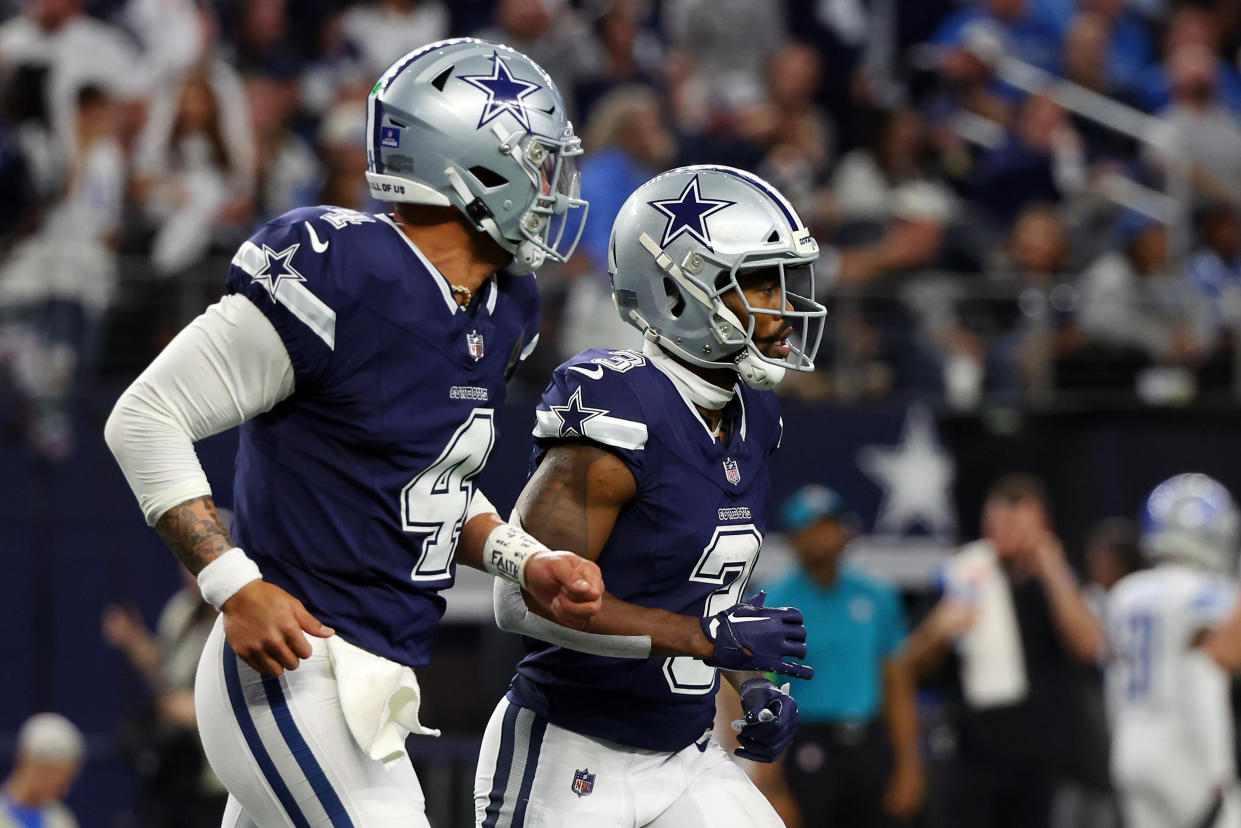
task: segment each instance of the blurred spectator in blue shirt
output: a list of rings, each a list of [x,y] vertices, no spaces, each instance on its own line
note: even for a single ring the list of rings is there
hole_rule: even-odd
[[[676,150],[673,135],[667,127],[658,99],[650,89],[639,86],[617,88],[601,102],[596,113],[584,130],[583,143],[589,154],[582,164],[582,198],[590,200],[591,214],[581,242],[581,250],[595,270],[606,271],[607,251],[612,224],[623,203],[636,188],[672,163]]]
[[[27,719],[19,731],[16,744],[17,756],[11,773],[0,788],[0,828],[77,828],[78,823],[70,810],[62,803],[80,772],[86,757],[86,744],[83,735],[69,720],[55,713],[39,713]]]
[[[578,250],[563,272],[570,282],[557,346],[564,359],[589,347],[632,347],[640,342],[632,328],[619,319],[613,304],[607,270],[607,253],[612,224],[627,197],[650,178],[672,164],[676,150],[674,138],[665,121],[657,96],[645,86],[619,87],[600,101],[582,136],[587,154],[582,167],[582,197],[590,202],[590,213]]]
[[[943,21],[931,40],[934,45],[954,48],[962,45],[971,27],[981,21],[989,22],[1001,33],[1005,42],[1005,53],[1049,71],[1056,71],[1059,61],[1060,43],[1063,33],[1056,23],[1055,15],[1047,12],[1028,0],[978,0]]]
[[[1241,72],[1219,57],[1221,28],[1213,10],[1192,6],[1187,6],[1178,10],[1170,19],[1162,43],[1163,62],[1150,64],[1141,75],[1137,88],[1137,105],[1149,112],[1159,112],[1173,103],[1176,82],[1172,62],[1173,56],[1190,46],[1200,47],[1210,52],[1216,65],[1216,92],[1219,102],[1234,112],[1241,112]]]
[[[1137,14],[1126,9],[1124,0],[1081,0],[1079,12],[1068,22],[1062,49],[1062,67],[1066,77],[1100,93],[1132,99],[1147,68],[1155,57],[1149,33]],[[1083,65],[1098,67],[1098,78],[1083,77]]]
[[[919,749],[913,676],[900,655],[907,628],[900,596],[891,585],[841,562],[859,522],[836,492],[816,484],[799,489],[782,506],[778,518],[800,562],[800,568],[768,586],[768,604],[798,606],[806,616],[809,649],[806,660],[820,670],[815,682],[794,681],[801,719],[799,731],[783,762],[759,771],[760,788],[779,790],[781,769],[793,802],[772,796],[787,825],[874,828],[912,819],[920,810],[925,788]]]
[[[1213,201],[1199,208],[1195,216],[1198,244],[1188,264],[1188,275],[1202,296],[1208,301],[1215,325],[1232,327],[1234,338],[1241,323],[1241,222],[1235,205],[1225,201]]]

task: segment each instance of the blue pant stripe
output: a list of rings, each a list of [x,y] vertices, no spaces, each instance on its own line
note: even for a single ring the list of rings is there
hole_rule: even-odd
[[[334,828],[353,828],[353,824],[341,801],[294,721],[279,679],[275,677],[263,675],[262,681],[269,703],[282,736],[287,744]]]
[[[539,760],[542,743],[548,722],[545,718],[535,715],[531,728],[529,747],[527,753],[525,768],[517,799],[511,828],[523,828],[526,811]]]
[[[503,804],[513,757],[515,724],[520,708],[510,703],[504,717],[500,746],[495,767],[493,782],[482,828],[496,828]]]
[[[311,828],[274,764],[260,738],[245,701],[239,677],[238,658],[226,640],[223,649],[223,664],[226,686],[234,715],[252,754],[284,810],[296,828]]]

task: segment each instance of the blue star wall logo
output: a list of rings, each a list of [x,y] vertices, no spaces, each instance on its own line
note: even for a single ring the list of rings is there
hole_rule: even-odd
[[[286,280],[300,282],[305,282],[304,276],[292,266],[292,257],[300,247],[300,243],[296,243],[278,252],[273,250],[265,244],[261,247],[266,262],[252,277],[253,281],[262,283],[274,300],[281,283]]]
[[[586,407],[582,406],[581,395],[582,390],[580,386],[575,390],[565,406],[550,406],[550,410],[560,419],[559,437],[580,437],[585,436],[585,426],[587,422],[596,417],[606,414],[608,410]]]
[[[712,250],[709,230],[706,219],[737,202],[702,198],[700,191],[699,176],[695,175],[687,184],[679,196],[674,199],[664,199],[646,202],[669,218],[660,243],[660,248],[665,247],[683,233],[687,233],[705,246],[708,250]]]
[[[523,102],[526,97],[543,88],[540,84],[514,77],[502,57],[496,52],[492,52],[493,67],[491,75],[461,75],[460,79],[485,92],[488,97],[476,128],[480,128],[505,113],[511,115],[526,132],[532,132],[527,111]]]

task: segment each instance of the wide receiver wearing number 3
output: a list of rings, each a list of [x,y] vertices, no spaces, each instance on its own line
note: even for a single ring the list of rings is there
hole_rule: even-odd
[[[224,826],[426,826],[422,792],[403,750],[407,732],[427,732],[418,721],[419,688],[412,669],[426,664],[457,561],[515,580],[552,616],[581,627],[601,606],[602,584],[597,565],[568,552],[552,552],[516,527],[503,523],[472,482],[488,459],[508,375],[535,344],[539,321],[537,289],[530,273],[546,259],[563,261],[575,246],[585,205],[578,197],[574,156],[581,152],[554,84],[529,58],[498,44],[459,40],[434,43],[401,58],[375,85],[368,101],[368,180],[375,197],[398,204],[391,215],[371,215],[330,207],[297,209],[265,225],[236,253],[229,271],[226,295],[183,331],[118,401],[105,433],[147,517],[223,613],[199,664],[196,700],[203,745],[214,769],[231,793]],[[235,544],[221,525],[191,442],[241,424],[235,491]]]
[[[738,755],[770,763],[788,746],[797,724],[796,703],[763,675],[766,670],[810,678],[811,668],[784,659],[806,655],[806,630],[797,609],[763,607],[761,596],[741,602],[765,529],[769,457],[781,441],[782,426],[772,388],[788,369],[811,370],[826,311],[813,300],[812,266],[818,247],[784,197],[756,176],[726,167],[690,167],[671,171],[646,183],[626,201],[612,229],[610,260],[614,297],[622,317],[645,334],[643,351],[587,350],[557,369],[537,411],[535,469],[515,510],[526,530],[546,543],[598,560],[608,585],[601,610],[581,632],[549,623],[517,587],[496,583],[496,615],[501,627],[530,635],[528,654],[485,731],[475,788],[476,821],[479,828],[577,828],[595,825],[623,828],[761,828],[782,825],[772,807],[711,737],[720,667],[738,688],[745,713]]]

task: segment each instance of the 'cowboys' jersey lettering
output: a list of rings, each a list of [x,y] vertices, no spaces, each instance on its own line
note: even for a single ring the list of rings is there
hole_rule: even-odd
[[[680,614],[702,616],[722,611],[740,601],[761,544],[769,484],[768,461],[779,440],[780,426],[775,396],[741,386],[723,416],[729,437],[722,443],[713,439],[702,419],[659,368],[633,351],[587,350],[557,369],[536,411],[534,467],[558,441],[585,439],[608,448],[629,467],[637,482],[636,498],[623,509],[598,560],[608,590],[619,599]],[[519,665],[508,699],[572,731],[638,748],[665,751],[679,750],[700,738],[713,721],[718,671],[693,658],[616,659],[587,655],[526,638],[528,654]],[[740,473],[736,484],[729,479],[728,464]],[[745,523],[720,517],[746,516]]]
[[[286,346],[295,374],[295,392],[272,410],[242,425],[236,472],[234,535],[270,581],[288,590],[351,643],[406,665],[426,664],[445,601],[437,594],[455,581],[454,550],[474,482],[496,439],[495,413],[503,403],[512,357],[535,338],[539,323],[538,297],[533,277],[499,276],[485,285],[469,310],[458,308],[446,281],[387,217],[325,207],[296,209],[266,224],[237,252],[229,272],[228,291],[246,296],[269,318]],[[470,335],[487,343],[482,353],[470,346]]]

